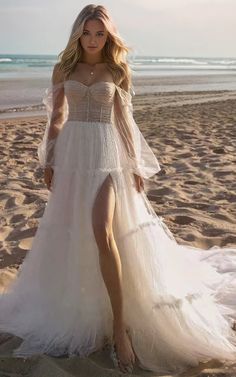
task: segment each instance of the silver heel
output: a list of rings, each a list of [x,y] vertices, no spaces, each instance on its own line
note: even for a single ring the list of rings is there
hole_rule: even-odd
[[[124,365],[124,367],[126,370],[126,372],[124,372],[120,367],[120,363],[121,365],[120,359],[118,357],[116,350],[116,345],[114,341],[113,341],[111,345],[110,358],[112,359],[115,369],[116,369],[120,371],[124,374],[129,373],[127,374],[132,374],[133,370],[133,364]]]
[[[115,343],[113,342],[111,346],[111,349],[110,356],[112,360],[115,367],[115,369],[120,369],[119,367],[118,356],[117,356]]]

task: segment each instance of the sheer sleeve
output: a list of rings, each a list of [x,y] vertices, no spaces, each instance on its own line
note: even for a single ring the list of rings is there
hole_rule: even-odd
[[[66,100],[64,93],[64,83],[62,82],[53,83],[53,80],[51,86],[47,88],[43,97],[43,103],[45,104],[47,115],[47,121],[45,129],[42,140],[38,147],[38,156],[40,164],[44,168],[48,166],[54,167],[54,158],[55,156],[54,151],[57,137],[63,126],[67,118],[68,113]]]
[[[120,151],[122,157],[123,155],[124,164],[130,171],[146,179],[150,178],[161,170],[159,163],[152,150],[149,146],[141,132],[133,117],[132,95],[120,87],[116,86],[117,89],[115,95],[114,101],[113,122],[119,135],[121,141],[120,146],[121,150]]]

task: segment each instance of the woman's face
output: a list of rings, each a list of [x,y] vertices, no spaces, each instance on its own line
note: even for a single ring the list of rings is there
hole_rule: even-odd
[[[87,20],[85,24],[82,36],[80,38],[80,42],[82,47],[86,52],[87,53],[92,54],[96,54],[100,51],[101,51],[105,44],[107,37],[108,33],[103,24],[100,20]]]

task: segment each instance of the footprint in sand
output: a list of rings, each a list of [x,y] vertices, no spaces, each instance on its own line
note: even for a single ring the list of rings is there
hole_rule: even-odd
[[[8,209],[10,209],[14,207],[15,207],[16,203],[15,202],[15,197],[10,197],[6,202],[5,207],[3,208]]]
[[[176,155],[180,158],[187,158],[192,157],[192,153],[188,152],[184,152],[186,153],[181,153]]]
[[[183,215],[177,215],[173,217],[172,220],[174,222],[181,225],[187,225],[192,223],[196,221],[195,219],[189,216]]]
[[[32,227],[34,228],[30,228],[23,230],[17,229],[13,229],[6,238],[5,240],[7,241],[22,240],[22,239],[34,237],[35,234],[37,230],[37,227]]]
[[[7,193],[2,193],[0,196],[0,201],[2,205],[4,204],[4,209],[10,209],[16,206],[22,205],[25,198],[25,195],[22,194],[18,192],[15,196],[11,196],[11,194]],[[16,189],[18,189],[20,186],[17,185]],[[5,204],[3,203],[5,202]]]
[[[195,185],[200,183],[200,182],[192,180],[188,180],[184,181],[184,184],[191,185]]]
[[[37,195],[26,192],[25,193],[25,198],[23,204],[30,204],[36,202],[38,200],[39,196]]]
[[[223,246],[228,244],[232,244],[235,245],[236,243],[236,236],[232,235],[228,235],[230,236],[226,236],[224,239],[224,243]]]
[[[42,206],[37,209],[31,216],[31,218],[35,219],[39,219],[43,216],[45,208],[44,207],[43,202]]]
[[[226,153],[223,147],[218,147],[211,150],[213,151],[213,152],[217,154],[225,154]]]
[[[232,174],[232,169],[231,171],[227,171],[221,170],[222,171],[217,171],[213,172],[213,176],[216,177],[218,177],[230,175]]]
[[[204,236],[211,237],[215,237],[223,235],[225,232],[225,230],[224,229],[210,228],[203,228],[202,233]]]
[[[3,258],[0,262],[0,269],[7,267],[16,266],[17,266],[21,265],[28,251],[22,249],[18,247],[16,247],[11,249],[11,254],[5,252]]]
[[[175,191],[168,187],[164,187],[160,189],[152,190],[153,191],[149,194],[152,194],[154,196],[165,196],[169,194],[172,195],[176,192]]]
[[[16,214],[15,216],[14,214],[10,220],[10,223],[13,224],[19,223],[23,221],[24,219],[25,221],[25,216],[22,214]]]

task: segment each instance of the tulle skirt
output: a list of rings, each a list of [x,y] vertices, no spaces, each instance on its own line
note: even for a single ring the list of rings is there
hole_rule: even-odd
[[[21,345],[13,351],[15,356],[22,357],[45,353],[56,356],[64,354],[86,356],[112,342],[113,316],[109,297],[101,272],[99,262],[99,250],[95,239],[91,220],[93,203],[107,175],[111,175],[116,199],[113,226],[114,235],[121,259],[123,280],[124,317],[130,331],[132,342],[140,367],[160,373],[180,372],[190,367],[214,358],[227,362],[236,361],[236,336],[231,327],[236,316],[235,289],[236,285],[236,249],[214,247],[208,250],[203,250],[177,243],[161,217],[157,216],[144,191],[140,192],[136,190],[133,174],[123,163],[117,146],[118,138],[111,123],[67,121],[57,139],[55,150],[55,161],[52,188],[30,250],[19,270],[17,277],[0,298],[0,330],[22,337]]]

